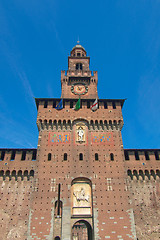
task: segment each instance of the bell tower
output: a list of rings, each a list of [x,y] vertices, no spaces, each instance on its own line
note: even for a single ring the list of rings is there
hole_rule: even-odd
[[[79,43],[74,47],[70,53],[70,55],[68,58],[68,68],[67,72],[65,71],[61,71],[61,79],[62,93],[61,97],[64,98],[78,98],[93,99],[98,98],[97,88],[97,84],[98,80],[97,71],[93,71],[93,75],[89,68],[90,62],[90,57],[88,57],[86,52],[84,48]]]

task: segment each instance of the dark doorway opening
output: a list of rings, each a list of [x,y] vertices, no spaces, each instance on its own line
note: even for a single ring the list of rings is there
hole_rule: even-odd
[[[87,221],[81,220],[79,221],[78,221],[73,225],[72,230],[72,240],[90,240],[94,239],[92,237],[92,230],[91,226]]]
[[[56,235],[55,240],[60,240],[60,238],[61,237],[57,236]]]

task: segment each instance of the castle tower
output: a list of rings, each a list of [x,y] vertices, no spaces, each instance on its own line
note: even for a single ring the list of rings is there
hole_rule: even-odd
[[[91,72],[89,66],[90,59],[82,46],[78,44],[72,50],[68,60],[68,71],[61,71],[61,79],[63,107],[60,111],[55,108],[61,99],[36,99],[38,111],[37,121],[39,132],[37,173],[36,178],[37,190],[34,194],[33,209],[31,225],[31,229],[38,229],[36,236],[41,239],[45,236],[49,234],[48,229],[53,233],[53,239],[61,239],[65,240],[74,239],[110,239],[114,240],[119,236],[123,239],[135,239],[133,223],[133,214],[129,204],[126,183],[126,177],[123,146],[122,144],[121,131],[123,125],[122,108],[124,100],[102,99],[98,99],[98,109],[92,112],[91,107],[98,97],[97,90],[97,72]],[[43,217],[43,230],[41,234],[38,228],[42,227],[35,224]],[[78,100],[80,102],[78,110],[73,109]]]
[[[160,149],[123,149],[121,132],[123,125],[122,109],[125,99],[98,99],[97,86],[97,72],[91,72],[89,66],[90,59],[82,46],[78,43],[72,50],[68,60],[68,71],[61,71],[61,85],[62,89],[61,98],[36,98],[37,114],[37,122],[39,137],[37,149],[18,149],[0,148],[0,239],[5,240],[9,239],[26,240],[59,240],[102,240],[106,239],[117,240],[131,240],[150,239],[155,240],[160,239],[159,227],[160,217]]]

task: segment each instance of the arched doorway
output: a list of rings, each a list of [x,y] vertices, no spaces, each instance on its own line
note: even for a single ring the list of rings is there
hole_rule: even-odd
[[[87,221],[83,220],[80,220],[78,221],[73,225],[72,230],[72,240],[92,240],[92,230],[91,226]]]
[[[56,235],[55,240],[60,240],[60,238],[61,237],[57,236]]]

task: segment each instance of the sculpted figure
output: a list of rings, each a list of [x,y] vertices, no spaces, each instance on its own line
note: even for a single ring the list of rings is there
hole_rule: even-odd
[[[84,131],[82,127],[79,127],[78,132],[77,130],[78,135],[78,139],[79,141],[83,141]]]
[[[85,192],[84,188],[80,188],[82,189],[79,191],[77,191],[73,192],[73,194],[76,198],[77,202],[84,201],[90,202],[89,201],[89,195],[86,195]]]

